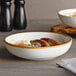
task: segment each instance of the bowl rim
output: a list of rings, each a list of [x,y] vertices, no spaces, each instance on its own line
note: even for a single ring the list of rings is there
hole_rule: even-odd
[[[58,15],[64,16],[70,18],[76,18],[76,17],[67,16],[60,13],[61,12],[67,10],[76,10],[76,8],[73,8],[69,9],[63,9],[57,12]]]
[[[73,40],[72,37],[68,36],[68,35],[56,33],[50,32],[21,32],[24,33],[50,33],[57,34],[61,35],[66,36],[71,39],[65,43],[58,45],[47,47],[28,47],[20,46],[13,44],[7,42],[6,39],[7,37],[18,34],[22,34],[21,33],[17,33],[9,35],[5,37],[4,36],[3,43],[14,47],[22,48],[31,49],[38,49],[51,48],[58,47],[67,45],[73,42],[71,41]]]

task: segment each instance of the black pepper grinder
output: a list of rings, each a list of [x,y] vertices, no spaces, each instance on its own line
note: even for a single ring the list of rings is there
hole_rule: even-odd
[[[14,1],[15,7],[14,15],[13,22],[14,29],[20,29],[18,30],[25,29],[27,25],[25,10],[25,6],[24,8],[25,1],[23,0],[16,0]]]
[[[0,16],[0,31],[7,32],[12,30],[12,21],[11,10],[10,6],[11,8],[11,0],[0,0],[1,11]]]

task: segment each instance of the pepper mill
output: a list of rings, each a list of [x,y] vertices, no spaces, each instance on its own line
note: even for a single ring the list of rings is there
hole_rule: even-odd
[[[5,32],[12,31],[12,21],[11,10],[10,5],[11,7],[11,0],[0,0],[1,11],[0,16],[0,31],[1,31]]]
[[[20,29],[18,30],[25,29],[27,25],[25,10],[25,6],[24,8],[25,1],[23,0],[16,0],[14,1],[15,7],[14,15],[13,22],[14,29]]]

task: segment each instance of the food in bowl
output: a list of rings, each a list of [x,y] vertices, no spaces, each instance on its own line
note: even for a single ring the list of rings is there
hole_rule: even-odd
[[[72,17],[76,17],[76,13],[71,13],[73,14],[67,14],[66,16]]]
[[[13,44],[18,46],[31,47],[48,47],[58,45],[60,44],[56,41],[52,39],[48,38],[42,38],[40,39],[32,40],[28,41],[22,40],[14,42]]]
[[[67,9],[63,10],[60,10],[58,13],[58,15],[62,23],[66,25],[70,26],[74,28],[76,28],[76,9]]]
[[[8,51],[12,54],[19,57],[32,60],[46,60],[53,59],[64,54],[70,49],[72,42],[72,38],[66,35],[59,34],[50,32],[26,32],[22,33],[19,33],[7,36],[4,40],[4,43]],[[43,40],[45,38],[49,38],[54,40],[58,42],[59,44],[59,45],[44,47],[27,47],[14,45],[14,42],[22,40],[24,41],[28,41],[29,44],[29,41],[38,39],[42,39]]]

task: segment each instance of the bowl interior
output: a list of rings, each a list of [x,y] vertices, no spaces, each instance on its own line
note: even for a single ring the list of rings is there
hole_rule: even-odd
[[[68,36],[65,36],[60,34],[48,32],[27,32],[25,33],[20,33],[11,35],[5,38],[5,42],[12,44],[17,41],[24,40],[28,41],[42,38],[49,38],[53,39],[57,41],[61,44],[65,43],[70,41],[72,39]]]
[[[67,9],[59,11],[59,14],[62,15],[68,16],[69,15],[76,14],[76,9]]]

